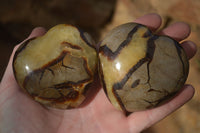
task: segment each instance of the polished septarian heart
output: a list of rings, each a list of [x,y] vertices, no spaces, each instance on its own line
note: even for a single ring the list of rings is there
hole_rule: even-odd
[[[44,105],[61,109],[72,108],[79,106],[84,100],[88,91],[90,91],[90,85],[93,83],[95,74],[97,70],[97,55],[96,50],[94,46],[94,42],[88,34],[71,25],[60,24],[56,26],[51,29],[43,36],[35,38],[28,40],[21,45],[16,52],[14,57],[13,64],[13,70],[17,81],[21,88],[30,96],[35,100]]]
[[[178,42],[166,36],[161,36],[155,35],[146,27],[140,24],[132,23],[128,23],[119,26],[115,28],[107,34],[105,38],[101,41],[99,51],[99,67],[100,75],[103,87],[108,97],[111,102],[116,108],[125,112],[131,112],[143,110],[151,108],[156,106],[175,95],[183,86],[187,78],[188,74],[189,65],[186,54],[183,49]]]

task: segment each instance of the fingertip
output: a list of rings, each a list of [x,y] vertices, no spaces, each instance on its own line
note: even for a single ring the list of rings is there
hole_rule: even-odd
[[[45,28],[41,27],[38,27],[34,28],[28,38],[31,38],[44,35],[46,32]]]
[[[154,31],[157,30],[160,26],[162,22],[162,20],[161,16],[155,13],[149,13],[151,14],[147,14],[135,20],[134,22],[142,24],[150,28],[150,29]]]
[[[185,31],[188,31],[188,36],[191,32],[191,28],[189,24],[184,22],[178,22],[183,24],[181,25],[184,25],[185,29]]]
[[[178,22],[174,23],[174,26],[180,27],[181,31],[179,32],[184,33],[183,36],[183,38],[186,38],[190,35],[191,31],[190,25],[184,22]]]
[[[197,47],[196,44],[191,41],[185,41],[181,43],[181,45],[184,49],[184,51],[185,51],[188,58],[189,59],[190,59],[195,55],[197,51]]]
[[[191,32],[191,29],[189,24],[184,22],[177,22],[176,24],[180,25],[181,27],[182,25],[183,30],[187,32],[186,36],[189,36]]]
[[[173,38],[177,41],[180,41],[187,38],[190,34],[191,30],[190,26],[186,23],[182,22],[177,22],[175,23],[174,23],[169,26],[161,31],[159,34],[164,35],[165,35],[169,36]]]
[[[184,85],[183,90],[185,93],[185,94],[189,95],[187,96],[188,100],[187,98],[186,102],[190,100],[190,98],[191,100],[195,93],[195,90],[193,86],[189,84],[185,84],[187,85]]]

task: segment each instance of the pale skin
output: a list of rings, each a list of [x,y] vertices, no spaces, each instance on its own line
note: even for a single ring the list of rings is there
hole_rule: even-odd
[[[6,70],[0,85],[0,132],[5,133],[9,133],[13,132],[18,133],[95,133],[131,133],[140,132],[145,129],[151,126],[164,118],[174,111],[179,108],[187,102],[193,97],[194,93],[194,88],[190,85],[185,85],[177,95],[172,99],[166,103],[160,106],[153,109],[133,113],[126,117],[123,112],[115,109],[111,104],[104,93],[102,88],[98,91],[96,95],[85,105],[81,107],[76,109],[64,110],[59,110],[45,107],[34,101],[30,98],[24,94],[24,93],[19,87],[14,77],[12,69],[12,62],[14,53],[20,44],[15,47],[12,54]],[[190,34],[190,29],[188,25],[182,22],[178,22],[173,24],[162,30],[159,34],[167,35],[173,38],[178,41],[181,41],[187,38]],[[156,31],[160,27],[161,23],[161,18],[156,14],[149,14],[135,20],[135,22],[143,24],[149,27],[151,30]],[[189,59],[190,59],[195,55],[196,51],[196,46],[193,42],[188,40],[181,43]],[[42,27],[38,28],[35,28],[27,39],[30,38],[43,35],[46,31]]]

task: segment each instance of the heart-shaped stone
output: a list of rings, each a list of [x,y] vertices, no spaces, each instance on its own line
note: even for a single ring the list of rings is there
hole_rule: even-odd
[[[187,78],[188,74],[189,65],[186,54],[183,49],[178,42],[166,36],[161,36],[155,35],[146,27],[142,25],[134,23],[128,23],[119,26],[110,31],[103,40],[100,44],[99,53],[99,61],[100,75],[103,87],[107,95],[111,102],[116,108],[124,111],[125,112],[131,112],[143,110],[151,108],[156,106],[175,95],[183,86]]]
[[[19,47],[15,54],[13,62],[13,70],[17,81],[22,89],[30,96],[35,100],[45,105],[62,109],[71,108],[79,106],[83,101],[87,92],[89,87],[94,80],[94,75],[97,70],[97,55],[96,50],[94,47],[94,42],[88,34],[81,31],[77,28],[73,26],[61,24],[56,26],[51,29],[43,36],[28,40]]]

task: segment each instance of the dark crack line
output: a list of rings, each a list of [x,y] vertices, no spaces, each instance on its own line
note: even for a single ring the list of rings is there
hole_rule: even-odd
[[[153,92],[164,93],[162,91],[158,90],[156,90],[151,88],[146,92],[152,92],[153,90]]]
[[[135,80],[132,84],[131,87],[132,88],[133,88],[137,87],[140,83],[140,79]]]
[[[82,50],[82,48],[80,46],[72,44],[68,42],[65,41],[60,44],[62,45],[76,50]]]
[[[62,66],[69,69],[75,69],[75,68],[64,65],[63,60],[62,61],[61,67]]]
[[[54,77],[55,75],[54,71],[50,68],[47,68],[47,70],[49,70],[52,74]]]
[[[113,60],[118,56],[123,48],[127,46],[132,39],[132,37],[137,31],[141,26],[142,25],[136,25],[129,33],[127,36],[127,37],[119,46],[116,51],[113,52],[109,47],[106,46],[108,45],[105,45],[101,47],[100,46],[99,53],[100,53],[106,56],[108,59]]]
[[[181,51],[182,47],[180,45],[177,41],[173,40],[176,48],[177,50],[178,55],[180,59],[183,66],[183,71],[184,75],[186,75],[184,69],[185,71],[185,66],[183,62],[183,59],[181,57]]]
[[[39,81],[39,86],[40,84],[44,74],[45,70],[43,70],[40,76]]]
[[[152,103],[157,103],[160,99],[153,101],[148,101],[150,100],[143,99],[143,101],[144,101],[152,105],[154,104]]]
[[[96,50],[96,47],[89,42],[87,38],[86,38],[84,33],[86,32],[84,32],[79,28],[77,28],[80,34],[80,36],[82,39],[82,41],[83,39],[85,43],[92,48]]]

